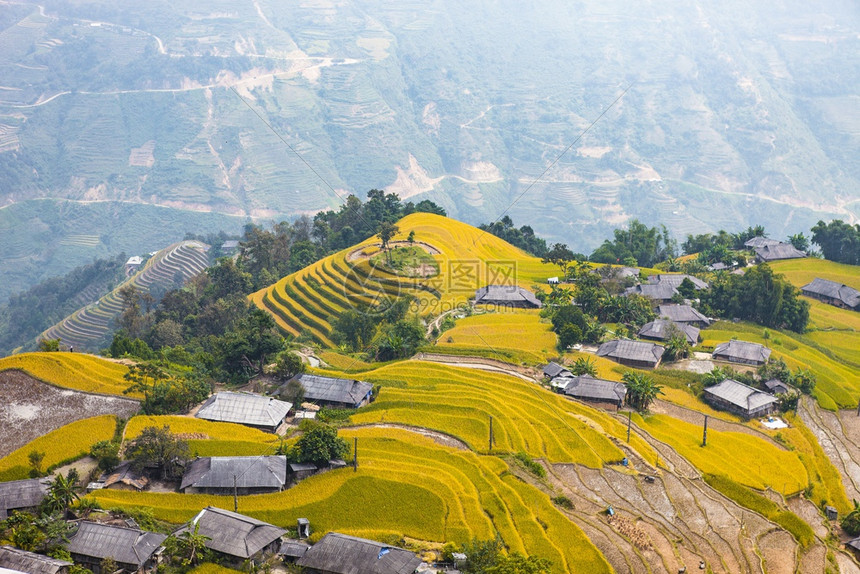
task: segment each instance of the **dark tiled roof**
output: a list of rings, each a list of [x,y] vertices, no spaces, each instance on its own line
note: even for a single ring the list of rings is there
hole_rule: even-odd
[[[731,379],[727,379],[718,384],[704,389],[704,393],[724,400],[734,405],[747,412],[752,412],[764,406],[776,403],[778,399],[772,395]]]
[[[59,560],[42,555],[22,550],[9,546],[0,546],[0,569],[4,568],[28,574],[55,574],[62,569],[72,565],[70,562]]]
[[[48,488],[45,479],[27,479],[7,482],[0,482],[0,516],[4,516],[7,510],[28,508],[38,506],[46,495]]]
[[[623,402],[627,392],[626,386],[618,382],[594,378],[588,375],[582,375],[577,377],[573,377],[564,389],[564,394],[575,398],[589,399],[592,400],[619,401]]]
[[[821,296],[841,301],[844,304],[851,308],[860,307],[860,291],[849,286],[832,281],[820,278],[815,278],[812,282],[800,288],[804,294],[814,296]]]
[[[566,368],[559,364],[555,362],[551,362],[543,368],[543,374],[549,378],[553,378],[563,374],[571,374]]]
[[[715,358],[722,358],[731,361],[742,361],[767,362],[771,353],[771,350],[759,344],[736,340],[733,340],[717,345],[712,355]]]
[[[378,542],[330,532],[308,550],[303,557],[296,562],[299,565],[311,569],[338,574],[412,574],[421,563],[421,559],[413,553],[406,550],[386,545]]]
[[[657,312],[658,316],[677,322],[704,322],[707,326],[710,322],[708,318],[690,305],[683,305],[671,304],[669,305],[658,305]]]
[[[308,551],[309,547],[308,543],[298,540],[289,539],[283,541],[278,552],[279,555],[290,557],[294,559],[301,558]]]
[[[692,346],[697,343],[700,330],[693,326],[681,323],[677,323],[670,320],[658,319],[657,320],[647,323],[639,330],[638,335],[641,337],[662,340],[668,340],[674,331],[681,332]]]
[[[782,381],[778,379],[772,379],[765,382],[764,385],[770,392],[774,394],[786,393],[791,389],[788,385]]]
[[[669,300],[678,293],[677,289],[669,283],[648,283],[627,288],[623,294],[627,295],[637,294],[658,301]]]
[[[757,236],[750,239],[744,243],[745,246],[753,249],[766,246],[780,243],[780,241],[762,236]]]
[[[101,559],[110,557],[119,563],[141,566],[150,558],[166,538],[166,535],[129,528],[84,521],[79,524],[78,531],[70,538],[66,547],[70,553]]]
[[[475,296],[475,304],[525,304],[534,307],[540,308],[542,305],[533,293],[521,287],[506,285],[491,285],[477,289]]]
[[[372,384],[364,381],[307,374],[300,374],[295,377],[302,385],[305,390],[304,401],[311,401],[332,402],[352,406],[359,404],[372,390]]]
[[[755,253],[762,261],[770,261],[787,259],[800,258],[806,257],[806,253],[797,249],[792,245],[788,243],[776,243],[756,248]]]
[[[276,526],[236,513],[210,506],[201,511],[189,524],[182,528],[179,532],[193,528],[194,523],[199,525],[198,533],[209,538],[205,545],[210,549],[229,555],[245,559],[252,557],[270,544],[288,532]]]
[[[210,457],[198,458],[188,465],[181,482],[180,489],[191,487],[198,488],[233,488],[235,475],[237,488],[267,488],[278,489],[284,487],[286,474],[286,456],[236,456],[234,457]]]
[[[657,364],[662,356],[664,348],[656,344],[638,341],[624,340],[614,340],[603,343],[597,351],[597,356],[605,356],[617,360],[622,360],[642,362]]]
[[[216,394],[205,401],[195,417],[213,421],[230,422],[255,426],[277,427],[286,416],[292,405],[290,403],[255,394],[225,391]]]
[[[697,290],[703,290],[709,287],[708,283],[694,276],[685,274],[656,274],[648,277],[648,284],[669,284],[676,288],[680,286],[684,279],[689,279]]]

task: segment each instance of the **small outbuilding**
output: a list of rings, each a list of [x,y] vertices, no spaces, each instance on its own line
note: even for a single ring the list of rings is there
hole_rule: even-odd
[[[662,319],[658,319],[645,324],[639,331],[638,335],[640,338],[653,340],[664,341],[670,340],[674,333],[681,333],[689,344],[693,346],[697,344],[700,330],[694,326],[682,323],[676,323],[670,320]]]
[[[749,248],[754,249],[762,247],[781,243],[780,241],[762,236],[756,236],[746,241],[743,245]]]
[[[269,554],[277,553],[280,548],[280,538],[288,532],[281,528],[247,516],[215,507],[209,506],[201,511],[189,524],[180,529],[177,534],[198,527],[198,534],[208,537],[205,543],[206,547],[227,557],[232,558],[234,562],[242,562],[246,560],[258,560]]]
[[[572,377],[561,392],[566,396],[582,401],[596,404],[605,408],[616,410],[623,406],[627,391],[626,387],[623,383],[591,377],[590,375],[583,375]]]
[[[647,342],[618,339],[601,344],[597,352],[598,356],[611,359],[619,363],[633,367],[644,368],[656,368],[659,364],[663,354],[664,350],[662,346]]]
[[[310,547],[308,543],[302,540],[286,539],[281,544],[278,555],[282,556],[285,561],[294,562],[303,557]]]
[[[654,304],[669,303],[673,297],[679,294],[676,288],[669,283],[647,283],[633,286],[625,289],[624,296],[639,295],[651,299]]]
[[[299,382],[305,390],[304,401],[322,405],[340,408],[358,408],[367,404],[372,400],[373,385],[368,382],[357,380],[302,373],[291,379]],[[281,389],[285,389],[287,382]]]
[[[759,262],[766,262],[789,259],[804,258],[808,255],[806,253],[797,249],[790,243],[777,242],[777,243],[762,246],[755,249],[756,259]]]
[[[769,414],[777,410],[779,400],[773,395],[731,379],[725,379],[720,383],[704,389],[703,394],[705,400],[715,407],[748,418],[752,418]]]
[[[712,354],[713,359],[749,365],[758,366],[766,364],[772,351],[760,344],[736,340],[732,340],[727,342],[718,344]]]
[[[658,317],[664,318],[672,321],[676,323],[688,324],[699,328],[700,329],[710,326],[710,320],[704,315],[690,305],[672,304],[662,304],[657,307],[657,313]]]
[[[149,479],[145,474],[142,468],[138,470],[134,468],[131,461],[124,461],[111,472],[104,475],[100,480],[103,489],[128,490],[141,491],[147,488],[149,484]]]
[[[0,572],[4,569],[27,574],[67,574],[72,563],[67,561],[51,558],[47,556],[26,551],[10,546],[0,546]]]
[[[292,407],[291,403],[251,393],[225,391],[213,395],[203,403],[195,416],[202,419],[219,422],[228,422],[241,424],[269,432],[275,432],[283,422]]]
[[[693,285],[696,290],[705,290],[709,288],[709,284],[705,281],[692,275],[684,274],[656,274],[648,277],[648,284],[667,284],[677,289],[682,284],[685,279],[688,279]]]
[[[813,281],[801,287],[802,294],[819,300],[838,307],[860,311],[860,291],[849,286],[832,281],[816,277]]]
[[[780,380],[775,378],[765,382],[764,385],[768,390],[771,393],[775,395],[784,394],[789,392],[790,388],[787,384]]]
[[[25,511],[32,510],[38,507],[47,494],[48,490],[48,481],[45,479],[27,479],[7,482],[0,482],[0,520],[5,520],[11,511]]]
[[[310,573],[331,574],[413,574],[423,561],[415,554],[406,550],[371,540],[353,537],[330,531],[318,542],[309,548],[296,563]]]
[[[204,457],[195,459],[187,466],[180,485],[180,491],[187,494],[198,493],[220,495],[231,495],[235,493],[241,495],[269,493],[283,490],[286,482],[287,464],[285,456],[233,456],[231,457]]]
[[[494,305],[500,307],[531,308],[541,308],[542,304],[535,296],[532,292],[520,287],[512,285],[491,285],[477,289],[475,295],[475,305]]]
[[[563,366],[555,362],[551,362],[543,368],[543,375],[549,379],[553,379],[560,376],[571,376],[571,372]]]
[[[66,547],[75,563],[83,565],[97,574],[112,574],[100,572],[102,559],[112,558],[118,567],[129,572],[138,572],[152,568],[155,564],[156,554],[167,536],[163,534],[145,531],[138,529],[86,521],[79,522],[77,531],[70,537]]]

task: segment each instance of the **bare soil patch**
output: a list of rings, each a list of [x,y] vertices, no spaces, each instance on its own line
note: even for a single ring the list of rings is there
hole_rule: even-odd
[[[11,370],[0,372],[0,425],[3,429],[0,445],[0,457],[5,456],[35,439],[49,432],[75,421],[101,415],[112,414],[127,418],[137,412],[140,406],[139,402],[131,399],[90,394],[68,389],[62,389],[42,382],[22,372]]]
[[[455,437],[444,433],[423,428],[408,425],[389,423],[382,423],[378,424],[360,425],[360,428],[391,428],[400,429],[416,433],[427,437],[433,439],[436,443],[461,450],[469,450],[469,446],[466,443]]]

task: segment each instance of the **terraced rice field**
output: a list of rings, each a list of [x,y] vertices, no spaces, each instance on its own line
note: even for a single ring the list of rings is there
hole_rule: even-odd
[[[489,417],[493,417],[494,442],[493,452],[525,452],[536,458],[543,458],[551,462],[574,462],[595,468],[620,461],[625,455],[616,443],[626,437],[626,426],[606,413],[569,400],[529,382],[504,374],[419,361],[407,361],[393,364],[362,374],[362,379],[383,385],[374,404],[358,410],[350,419],[356,424],[395,423],[422,427],[442,432],[460,439],[477,452],[489,452]],[[651,464],[656,464],[656,454],[642,439],[635,439],[631,445]]]
[[[174,285],[177,277],[184,281],[202,272],[209,264],[206,252],[208,246],[196,241],[183,241],[165,248],[149,259],[143,269],[93,304],[77,311],[51,327],[40,335],[40,339],[60,339],[62,345],[74,347],[79,350],[95,350],[113,329],[115,319],[122,311],[122,302],[118,294],[120,289],[127,285],[133,285],[142,291],[148,291],[154,284],[166,287]]]
[[[463,223],[433,214],[419,213],[407,216],[398,222],[401,233],[392,241],[404,241],[411,231],[415,231],[415,241],[429,246],[440,269],[438,276],[423,278],[406,278],[372,265],[363,253],[375,252],[378,239],[373,237],[355,247],[330,256],[251,295],[251,300],[261,308],[272,313],[282,330],[289,335],[309,334],[320,345],[331,347],[331,320],[345,310],[392,300],[410,294],[418,299],[414,309],[422,316],[436,315],[464,304],[473,296],[477,288],[488,283],[514,282],[529,289],[535,283],[544,283],[546,277],[559,274],[555,268],[495,237]]]
[[[547,320],[542,321],[538,310],[525,310],[501,311],[473,315],[457,320],[455,327],[442,333],[435,344],[438,353],[455,352],[465,353],[472,349],[477,348],[482,350],[499,351],[519,362],[534,364],[545,363],[550,357],[558,354],[556,349],[557,337],[551,330],[551,325]]]
[[[280,441],[279,436],[238,424],[214,422],[192,417],[160,415],[161,416],[139,415],[130,419],[125,429],[124,440],[128,441],[137,437],[145,427],[153,426],[160,428],[166,425],[174,433],[188,440],[192,453],[198,456],[246,456],[268,454],[273,454]]]
[[[492,538],[497,532],[510,550],[539,555],[552,560],[555,572],[609,572],[610,566],[580,529],[555,508],[547,495],[514,477],[502,459],[442,446],[430,439],[405,430],[389,429],[355,429],[342,432],[348,440],[359,438],[359,465],[357,473],[350,468],[332,471],[313,477],[282,493],[241,497],[239,511],[275,524],[292,527],[298,517],[307,517],[318,537],[330,529],[358,536],[377,538],[392,534],[431,541],[465,542],[473,538]],[[216,496],[100,491],[91,495],[103,506],[142,506],[152,508],[156,517],[178,523],[189,519],[207,504],[232,509],[233,498]]]
[[[123,392],[130,385],[123,377],[128,371],[128,367],[124,364],[106,360],[95,356],[81,353],[46,353],[38,352],[13,355],[0,359],[0,371],[11,370],[20,370],[40,380],[53,385],[93,393],[143,398],[141,394],[135,393],[124,396]]]
[[[116,417],[109,415],[103,415],[73,422],[40,437],[0,459],[0,481],[16,480],[28,478],[30,466],[28,460],[28,454],[34,450],[46,453],[42,465],[43,470],[59,463],[84,456],[97,441],[112,439],[116,426]]]

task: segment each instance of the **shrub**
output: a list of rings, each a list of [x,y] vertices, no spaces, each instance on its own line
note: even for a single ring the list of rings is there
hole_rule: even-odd
[[[546,477],[546,471],[544,467],[529,457],[527,453],[520,451],[514,455],[514,458],[521,463],[531,473],[540,478]]]

